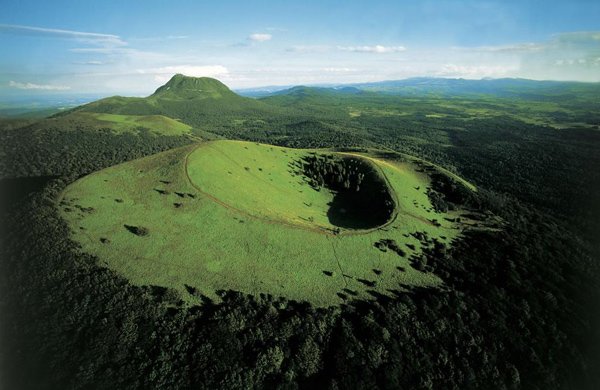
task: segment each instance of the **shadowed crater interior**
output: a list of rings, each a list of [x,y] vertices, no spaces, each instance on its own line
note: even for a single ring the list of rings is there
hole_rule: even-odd
[[[393,214],[395,205],[386,181],[376,166],[364,159],[348,156],[320,155],[314,154],[304,158],[295,165],[312,188],[319,191],[323,188],[330,190],[334,195],[333,200],[329,203],[328,218],[331,224],[342,228],[355,229],[366,229],[378,227],[389,221]]]

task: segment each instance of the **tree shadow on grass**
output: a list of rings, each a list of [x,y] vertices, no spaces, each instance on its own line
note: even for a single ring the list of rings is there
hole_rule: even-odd
[[[130,232],[138,236],[146,236],[149,234],[149,230],[148,229],[144,227],[138,226],[129,225],[125,224],[124,227]]]

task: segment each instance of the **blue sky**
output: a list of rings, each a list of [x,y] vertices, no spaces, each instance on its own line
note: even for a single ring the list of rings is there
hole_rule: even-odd
[[[136,95],[149,94],[175,73],[218,78],[233,88],[280,85],[360,82],[423,76],[476,78],[491,77],[520,77],[538,79],[600,81],[600,1],[397,1],[196,1],[16,1],[0,0],[0,95],[19,93],[112,93]]]

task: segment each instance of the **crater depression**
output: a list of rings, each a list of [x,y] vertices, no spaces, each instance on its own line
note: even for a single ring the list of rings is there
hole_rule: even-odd
[[[168,287],[177,291],[181,304],[199,304],[208,299],[219,300],[218,291],[233,290],[255,295],[264,294],[283,299],[307,301],[317,306],[335,305],[347,300],[391,296],[411,288],[439,286],[442,281],[428,269],[424,252],[449,246],[470,223],[460,206],[440,208],[444,197],[433,190],[431,172],[452,182],[453,188],[460,188],[467,195],[475,190],[471,185],[433,165],[409,156],[375,151],[348,152],[294,149],[240,141],[213,141],[176,149],[102,170],[82,178],[68,186],[56,203],[71,229],[72,239],[79,243],[83,251],[96,256],[99,263],[119,273],[136,285]]]
[[[196,189],[224,206],[252,217],[258,217],[270,221],[337,234],[347,234],[359,229],[372,229],[387,223],[394,217],[396,204],[385,174],[374,162],[362,156],[281,148],[267,145],[217,142],[204,144],[188,156],[186,167],[189,179]]]

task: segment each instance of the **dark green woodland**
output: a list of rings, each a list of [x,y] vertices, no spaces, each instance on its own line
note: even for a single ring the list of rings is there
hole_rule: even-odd
[[[0,188],[2,199],[0,245],[0,387],[8,389],[198,389],[299,388],[358,389],[598,389],[600,378],[600,83],[536,82],[512,79],[479,81],[423,79],[417,87],[400,82],[335,88],[296,87],[258,98],[241,97],[216,80],[177,75],[148,98],[109,97],[45,118],[3,118],[0,122]],[[185,145],[216,139],[246,140],[297,148],[333,148],[340,151],[378,150],[383,154],[403,153],[429,161],[477,185],[477,193],[467,192],[446,176],[433,174],[429,197],[437,211],[467,206],[474,213],[498,216],[504,222],[498,230],[471,230],[450,247],[431,243],[422,257],[414,260],[414,267],[434,274],[443,281],[443,288],[412,288],[371,300],[347,299],[343,305],[324,308],[267,294],[249,295],[234,291],[218,291],[221,302],[207,301],[202,305],[186,306],[176,291],[157,286],[136,286],[79,249],[57,210],[56,199],[64,188],[78,178],[104,168]],[[368,196],[376,206],[364,214],[367,227],[389,217],[389,194],[358,160],[315,157],[290,168],[303,171],[313,185],[347,192],[340,209],[366,203],[356,196]],[[143,127],[121,132],[97,123],[87,113],[166,116],[191,126],[190,134],[162,135]],[[391,242],[380,242],[380,249],[403,251]]]

